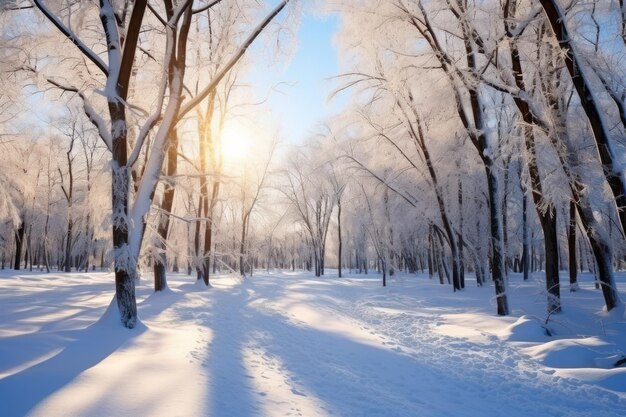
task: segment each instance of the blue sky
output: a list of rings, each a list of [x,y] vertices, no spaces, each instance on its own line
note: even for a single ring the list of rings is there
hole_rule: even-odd
[[[339,25],[339,18],[335,16],[321,16],[312,12],[305,12],[298,28],[297,37],[297,49],[287,65],[280,62],[269,64],[253,65],[253,69],[250,73],[248,82],[254,86],[258,97],[265,97],[269,88],[276,85],[278,91],[274,91],[265,105],[271,112],[271,117],[278,126],[284,140],[293,143],[300,143],[315,132],[318,124],[328,116],[337,112],[344,106],[340,96],[328,102],[327,97],[331,93],[334,83],[328,78],[338,74],[338,59],[337,52],[333,45],[333,37]]]

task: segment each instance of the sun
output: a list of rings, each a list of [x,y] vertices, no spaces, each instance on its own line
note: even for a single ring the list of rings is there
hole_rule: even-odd
[[[222,151],[225,159],[231,162],[241,162],[245,160],[249,154],[250,148],[250,134],[244,127],[230,125],[225,127],[222,133],[222,139],[221,143],[222,147]]]

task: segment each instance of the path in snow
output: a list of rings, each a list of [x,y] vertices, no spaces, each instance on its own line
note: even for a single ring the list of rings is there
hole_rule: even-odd
[[[214,417],[291,416],[532,416],[626,416],[626,395],[558,375],[521,353],[516,345],[470,327],[458,329],[456,338],[454,325],[447,324],[446,315],[467,312],[475,296],[482,300],[491,288],[473,289],[457,295],[429,282],[415,289],[409,278],[382,289],[376,278],[320,278],[285,274],[249,278],[243,282],[230,278],[217,279],[209,291],[188,282],[189,277],[173,277],[172,291],[151,296],[148,282],[141,283],[139,311],[144,327],[130,332],[104,320],[85,329],[86,324],[97,320],[110,298],[110,276],[94,274],[87,276],[33,276],[0,278],[1,317],[0,332],[0,371],[0,402],[5,404],[0,414],[8,417],[29,414],[35,416],[210,416]],[[18,279],[26,285],[19,292],[19,303],[11,297]],[[483,316],[497,324],[495,317]]]

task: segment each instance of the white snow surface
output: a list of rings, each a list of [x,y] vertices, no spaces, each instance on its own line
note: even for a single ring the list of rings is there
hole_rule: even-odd
[[[243,279],[227,276],[215,277],[211,289],[194,282],[194,277],[170,274],[168,291],[154,295],[149,278],[142,279],[137,285],[140,322],[134,330],[122,328],[112,303],[113,275],[105,273],[46,274],[0,270],[0,416],[25,416],[210,416],[214,417],[283,416],[621,416],[626,415],[626,367],[613,367],[626,354],[626,321],[622,315],[602,313],[602,296],[589,275],[582,275],[579,292],[562,291],[564,312],[546,321],[543,277],[539,273],[525,283],[517,273],[508,278],[512,316],[496,317],[492,287],[477,288],[470,278],[465,290],[457,293],[422,275],[395,275],[384,289],[379,276],[353,275],[339,279],[333,271],[318,279],[307,273],[276,272]],[[623,298],[626,287],[626,274],[618,273],[616,277]]]

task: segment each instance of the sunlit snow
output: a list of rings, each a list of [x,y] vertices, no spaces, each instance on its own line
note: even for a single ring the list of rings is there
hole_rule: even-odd
[[[48,275],[2,271],[0,275],[0,399],[3,405],[2,416],[282,416],[291,415],[314,416],[531,416],[623,416],[626,411],[626,367],[613,367],[610,362],[623,358],[626,350],[626,322],[599,313],[603,301],[588,275],[582,276],[580,292],[563,294],[564,313],[544,322],[540,274],[524,284],[516,273],[511,276],[511,288],[515,301],[512,317],[495,317],[490,306],[491,288],[476,288],[471,280],[464,291],[456,294],[423,275],[402,275],[394,277],[387,288],[380,287],[380,276],[353,275],[339,280],[330,270],[328,277],[316,278],[307,273],[264,273],[244,280],[227,275],[213,279],[213,288],[204,289],[194,283],[195,277],[173,275],[169,291],[153,294],[149,280],[142,280],[138,286],[140,324],[133,330],[124,329],[107,309],[111,299],[112,275],[104,273]],[[623,292],[625,276],[617,275]],[[555,336],[546,336],[547,327]]]

